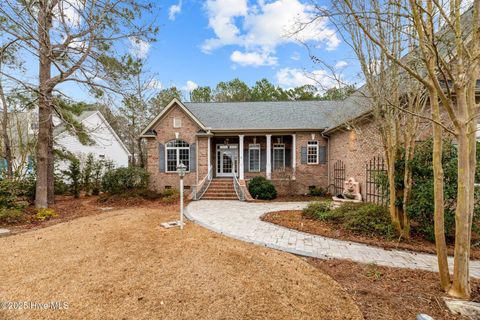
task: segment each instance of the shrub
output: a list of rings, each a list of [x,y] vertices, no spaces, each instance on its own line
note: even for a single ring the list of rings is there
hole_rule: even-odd
[[[70,188],[70,186],[65,182],[63,177],[61,175],[55,174],[54,177],[54,191],[56,195],[64,195],[68,193]]]
[[[277,194],[275,187],[272,182],[268,180],[263,177],[255,177],[251,179],[248,185],[248,189],[252,197],[256,199],[269,200],[276,198]]]
[[[136,167],[129,167],[127,168],[119,168],[109,171],[103,176],[102,183],[103,190],[109,193],[114,194],[118,194],[126,192],[130,190],[139,189],[143,189],[147,187],[148,183],[148,174],[146,170],[142,168]]]
[[[175,189],[165,189],[162,193],[162,202],[170,204],[171,203],[175,203],[179,198],[179,191]]]
[[[417,145],[414,156],[410,164],[411,165],[413,181],[412,187],[411,198],[407,208],[408,217],[415,223],[412,223],[412,232],[420,235],[433,242],[435,238],[434,231],[434,194],[433,189],[434,185],[433,176],[432,159],[433,141],[430,139]],[[444,173],[444,200],[445,234],[448,242],[452,243],[455,236],[454,232],[455,224],[455,211],[457,194],[457,162],[458,158],[457,149],[450,140],[443,141],[442,162]],[[400,190],[403,189],[403,166],[404,159],[402,158],[396,162],[396,188]],[[478,227],[475,222],[479,220],[480,214],[480,193],[475,189],[475,211],[473,219],[474,221],[472,228],[474,232],[478,231]],[[383,190],[388,190],[388,183],[385,178],[378,181]],[[477,166],[476,181],[478,181],[480,176],[480,166]],[[480,163],[480,153],[477,153],[477,163]],[[401,201],[398,201],[397,206],[402,206]],[[478,142],[476,148],[480,147]]]
[[[335,223],[352,232],[371,236],[372,235],[380,236],[390,238],[395,235],[395,230],[391,222],[387,208],[378,205],[365,203],[352,203],[348,202],[344,203],[338,208],[332,209],[328,203],[324,202],[312,202],[303,211],[303,215],[309,218],[325,221],[329,221]]]
[[[19,207],[17,200],[17,197],[19,193],[19,184],[15,181],[8,179],[0,180],[0,208],[11,209],[18,209]]]
[[[12,224],[16,223],[21,222],[24,220],[25,216],[23,212],[21,210],[12,208],[0,208],[0,223],[5,224]]]
[[[166,189],[162,192],[162,196],[164,197],[168,197],[175,196],[179,194],[178,190],[171,188],[170,189]]]
[[[391,238],[395,236],[395,229],[392,224],[389,213],[386,207],[381,206],[374,204],[363,204],[352,211],[344,211],[344,224],[345,228],[353,232],[368,235],[379,235],[387,238]]]
[[[70,191],[72,195],[76,198],[79,198],[81,189],[81,175],[80,160],[76,157],[71,156],[73,157],[70,158],[70,163],[68,169],[68,170],[63,171],[64,175],[70,180]]]
[[[324,189],[320,187],[312,187],[314,188],[309,188],[308,196],[316,196],[323,197],[327,195],[327,191]]]
[[[83,188],[86,194],[87,195],[91,195],[93,192],[93,183],[95,166],[95,162],[93,154],[89,153],[85,162],[82,172]]]
[[[163,196],[163,194],[152,190],[146,189],[140,189],[133,193],[137,196],[143,198],[147,200],[157,200],[162,198]]]
[[[36,176],[32,174],[31,174],[22,180],[18,181],[19,191],[18,196],[26,198],[30,203],[33,203],[35,199],[36,185]]]
[[[35,216],[37,220],[42,221],[48,220],[52,218],[54,218],[58,216],[53,209],[43,208],[38,210],[36,216]]]
[[[92,192],[92,195],[99,195],[100,193],[101,188],[102,184],[102,178],[104,173],[107,168],[107,164],[104,160],[99,160],[94,163],[93,170]]]
[[[330,206],[328,203],[324,202],[312,202],[308,204],[308,205],[302,212],[303,216],[304,216],[311,219],[317,219],[324,220],[324,219],[331,211]]]

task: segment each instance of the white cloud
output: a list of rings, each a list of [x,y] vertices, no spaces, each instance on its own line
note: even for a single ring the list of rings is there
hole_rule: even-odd
[[[207,0],[205,6],[209,19],[209,27],[212,28],[216,36],[216,38],[206,40],[202,47],[203,52],[210,52],[215,49],[224,45],[235,44],[239,35],[240,31],[235,24],[234,18],[247,15],[248,9],[247,0]]]
[[[325,90],[334,86],[335,86],[336,82],[325,70],[315,70],[311,72],[307,72],[303,70],[292,68],[284,68],[279,70],[276,74],[276,80],[279,85],[283,87],[290,88],[306,85],[313,85],[321,90]]]
[[[135,37],[129,37],[130,44],[130,48],[129,50],[130,54],[137,58],[142,59],[146,58],[148,55],[150,48],[150,43],[147,42]]]
[[[231,61],[238,64],[242,66],[256,66],[254,67],[263,66],[272,66],[277,64],[277,58],[266,51],[260,52],[247,52],[243,53],[239,51],[234,51],[230,57]]]
[[[329,27],[327,19],[314,19],[313,8],[296,0],[282,0],[270,1],[258,0],[257,5],[248,5],[247,0],[207,0],[205,7],[209,20],[209,26],[215,34],[214,38],[207,39],[202,46],[202,50],[207,53],[226,45],[235,45],[245,48],[248,52],[261,50],[274,53],[277,46],[300,40],[304,42],[314,42],[318,45],[324,45],[327,50],[334,50],[341,43],[333,28]],[[300,24],[303,28],[298,33],[294,33]]]
[[[189,92],[193,91],[194,89],[198,88],[198,84],[190,80],[189,79],[186,83],[186,85],[182,87],[182,90]]]
[[[69,28],[75,27],[79,27],[83,20],[81,14],[85,9],[85,5],[83,1],[79,0],[73,0],[67,1],[61,0],[63,1],[59,1],[53,12],[56,18],[56,23],[65,23]]]
[[[181,13],[182,7],[182,2],[181,0],[178,4],[170,6],[169,11],[168,18],[173,21],[175,20],[177,15]]]
[[[335,65],[336,70],[337,69],[341,69],[346,67],[347,65],[348,67],[348,63],[346,61],[342,60],[338,61]]]

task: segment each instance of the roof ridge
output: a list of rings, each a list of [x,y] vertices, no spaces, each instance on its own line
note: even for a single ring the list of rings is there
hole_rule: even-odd
[[[243,103],[288,103],[286,102],[291,103],[312,102],[339,102],[344,100],[288,100],[268,101],[257,100],[255,101],[233,101],[223,102],[219,101],[203,102],[190,102],[192,101],[187,102],[183,102],[183,103],[190,104],[222,104]]]

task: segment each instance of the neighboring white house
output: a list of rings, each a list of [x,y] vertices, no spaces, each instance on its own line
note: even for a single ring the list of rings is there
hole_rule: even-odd
[[[54,127],[54,139],[56,148],[62,149],[73,153],[83,160],[89,154],[93,154],[95,159],[111,160],[115,167],[127,167],[129,162],[130,153],[127,148],[109,124],[100,111],[85,111],[77,117],[77,121],[81,122],[89,136],[94,143],[91,145],[83,145],[76,136],[68,131],[63,124],[60,123]],[[58,169],[63,170],[69,165],[64,163],[60,163]]]

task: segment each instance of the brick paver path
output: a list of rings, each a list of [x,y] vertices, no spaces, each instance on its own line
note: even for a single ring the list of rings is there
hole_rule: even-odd
[[[189,219],[213,231],[241,240],[300,255],[326,259],[333,258],[350,260],[363,263],[373,263],[386,266],[437,271],[436,255],[416,253],[398,250],[387,250],[363,244],[312,235],[261,221],[260,216],[267,212],[282,210],[302,209],[308,204],[304,202],[287,202],[253,203],[234,201],[213,201],[204,200],[191,202],[186,209],[186,214]],[[480,261],[471,261],[471,277],[480,278]],[[449,258],[450,265],[453,265],[453,259]]]

